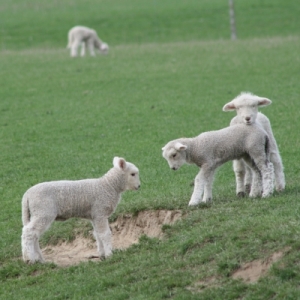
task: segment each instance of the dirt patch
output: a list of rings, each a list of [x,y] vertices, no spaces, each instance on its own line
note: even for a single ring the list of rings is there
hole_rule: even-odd
[[[172,211],[166,210],[159,210],[157,211],[144,211],[139,213],[135,218],[130,215],[125,215],[120,217],[114,222],[110,224],[113,236],[113,248],[118,249],[124,249],[128,248],[132,244],[138,243],[139,237],[144,234],[150,237],[163,238],[162,225],[167,224],[172,224],[181,218],[182,214],[179,210]]]
[[[274,263],[280,260],[289,249],[285,249],[282,251],[276,252],[271,255],[268,259],[264,260],[255,260],[251,262],[245,264],[240,268],[232,274],[232,278],[235,279],[241,279],[246,283],[254,283],[258,281],[261,276],[265,275],[272,265]]]
[[[163,238],[162,226],[166,224],[171,225],[182,217],[181,211],[177,210],[172,211],[166,210],[158,210],[156,211],[147,211],[139,212],[137,216],[133,216],[129,214],[118,217],[116,221],[111,223],[110,225],[112,233],[112,241],[113,249],[125,249],[138,242],[140,236],[144,234],[150,237]],[[84,261],[97,261],[101,260],[97,256],[97,250],[96,243],[93,238],[92,233],[90,238],[77,237],[73,242],[69,243],[64,242],[55,246],[48,246],[42,249],[43,254],[46,261],[50,261],[60,266],[68,266],[77,264]]]
[[[96,242],[90,238],[86,238],[79,236],[75,240],[70,243],[64,242],[54,246],[50,245],[45,247],[42,251],[44,258],[47,262],[52,262],[60,266],[66,266],[75,265],[83,261],[88,261],[92,259],[96,261],[101,260],[95,256],[97,256],[97,251]]]

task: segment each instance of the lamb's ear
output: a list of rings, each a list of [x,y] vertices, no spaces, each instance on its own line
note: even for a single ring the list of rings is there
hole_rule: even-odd
[[[266,98],[259,98],[258,101],[258,106],[262,107],[270,105],[272,102],[270,99]]]
[[[177,142],[174,147],[175,149],[175,150],[179,151],[183,151],[187,149],[187,146],[179,142]]]
[[[162,151],[166,150],[165,149],[165,145],[163,148],[162,146]]]
[[[114,157],[113,162],[114,167],[121,168],[119,169],[125,170],[126,166],[126,162],[124,158],[116,157]]]
[[[236,107],[233,102],[228,102],[230,103],[225,104],[223,108],[223,111],[227,112],[228,111],[232,111],[236,110]]]

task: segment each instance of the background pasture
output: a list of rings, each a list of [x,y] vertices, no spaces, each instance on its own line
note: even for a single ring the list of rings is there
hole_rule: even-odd
[[[235,1],[238,39],[235,43],[229,40],[228,2],[219,0],[207,1],[186,0],[175,4],[172,0],[156,1],[119,0],[111,1],[14,1],[0,3],[1,30],[0,41],[0,74],[1,78],[0,101],[1,168],[0,175],[1,212],[0,217],[0,297],[7,299],[159,299],[163,298],[188,299],[295,299],[300,297],[299,284],[299,211],[299,72],[300,68],[299,5],[295,0]],[[122,156],[140,167],[142,183],[141,191],[125,193],[115,215],[149,209],[183,209],[185,218],[173,226],[164,228],[167,238],[163,241],[142,237],[140,243],[125,251],[117,251],[111,259],[100,263],[86,263],[63,269],[52,264],[27,266],[20,260],[21,212],[20,202],[23,194],[30,186],[43,181],[65,179],[79,179],[100,176],[110,168],[115,155]],[[242,91],[249,91],[271,99],[274,104],[262,110],[270,119],[284,161],[287,184],[287,190],[268,199],[239,199],[235,197],[235,185],[231,162],[220,168],[215,179],[212,205],[188,209],[187,205],[192,191],[190,184],[197,172],[195,166],[185,166],[176,172],[171,171],[161,156],[161,149],[169,140],[227,126],[234,114],[222,112],[222,106]],[[94,27],[111,48],[109,55],[71,59],[66,48],[66,35],[70,27],[78,24]],[[287,250],[283,259],[272,267],[269,273],[256,284],[249,285],[231,278],[231,274],[245,262],[268,258],[273,252]],[[90,230],[89,224],[75,219],[53,225],[42,240],[43,245],[74,239],[76,233]]]

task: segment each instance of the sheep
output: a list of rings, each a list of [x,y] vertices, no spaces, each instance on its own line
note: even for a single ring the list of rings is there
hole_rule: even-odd
[[[108,218],[114,211],[121,199],[121,193],[127,190],[136,190],[140,188],[139,170],[133,163],[126,162],[124,158],[116,157],[113,160],[113,167],[104,176],[99,178],[71,181],[67,180],[46,182],[40,183],[28,189],[25,193],[22,199],[22,220],[23,224],[22,235],[22,250],[23,260],[28,263],[45,262],[39,244],[39,238],[50,226],[53,221],[62,221],[74,217],[89,219],[93,226],[99,256],[106,258],[112,254],[111,235],[111,231],[109,227]]]
[[[270,151],[270,160],[273,164],[275,177],[275,187],[278,192],[285,190],[285,178],[282,161],[275,138],[273,134],[269,119],[262,113],[258,112],[258,108],[270,105],[273,102],[267,98],[254,95],[248,92],[242,92],[242,93],[223,107],[223,111],[236,111],[237,115],[231,120],[230,125],[231,126],[242,123],[249,125],[256,123],[263,127],[263,128],[267,133],[269,137]],[[251,190],[252,173],[250,168],[241,160],[233,160],[233,167],[236,179],[236,191],[237,195],[242,197]]]
[[[85,56],[85,51],[87,46],[89,48],[90,54],[91,56],[95,56],[95,53],[94,48],[98,49],[102,54],[107,54],[109,49],[109,47],[106,43],[102,42],[98,36],[96,31],[93,29],[87,27],[81,26],[76,26],[72,28],[71,28],[68,33],[68,43],[67,48],[70,49],[70,53],[71,57],[76,57],[78,48],[81,46],[81,57]]]
[[[244,124],[237,124],[236,126],[228,127],[215,131],[205,132],[194,138],[181,138],[168,142],[162,149],[162,155],[167,161],[171,169],[177,170],[185,163],[194,164],[201,168],[195,179],[194,191],[189,202],[189,206],[197,205],[201,202],[205,203],[212,200],[212,187],[214,175],[217,168],[226,162],[231,160],[243,158],[253,169],[254,176],[254,183],[249,197],[267,197],[271,195],[273,191],[273,165],[269,161],[269,139],[267,133],[259,126],[255,124],[248,126]]]

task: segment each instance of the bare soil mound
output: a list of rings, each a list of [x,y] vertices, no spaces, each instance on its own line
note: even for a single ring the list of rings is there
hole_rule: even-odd
[[[144,234],[150,237],[163,238],[162,226],[165,224],[172,224],[182,217],[181,211],[177,210],[172,211],[168,210],[158,210],[156,211],[145,211],[139,212],[137,216],[132,216],[131,214],[119,216],[116,221],[110,224],[112,232],[112,241],[113,249],[125,249],[138,242],[140,236]],[[46,261],[50,261],[60,266],[66,266],[75,265],[83,261],[88,261],[90,260],[97,261],[101,260],[97,256],[97,250],[96,243],[93,238],[91,233],[91,238],[84,238],[79,236],[71,243],[64,242],[58,245],[53,246],[49,245],[42,249],[43,254]]]
[[[265,275],[270,268],[271,268],[272,264],[280,260],[289,249],[287,248],[282,251],[276,252],[272,254],[269,258],[263,261],[264,260],[255,260],[251,262],[247,263],[246,263],[240,268],[231,275],[235,279],[241,279],[245,282],[248,283],[254,283],[258,281],[261,276]]]
[[[237,270],[232,274],[232,279],[240,279],[246,283],[250,284],[252,283],[256,283],[260,278],[266,274],[273,264],[281,259],[290,249],[289,246],[281,251],[275,252],[271,256],[264,260],[256,260],[244,264]],[[198,293],[205,289],[205,288],[209,288],[218,286],[218,278],[211,276],[197,282],[186,288],[193,293]]]

